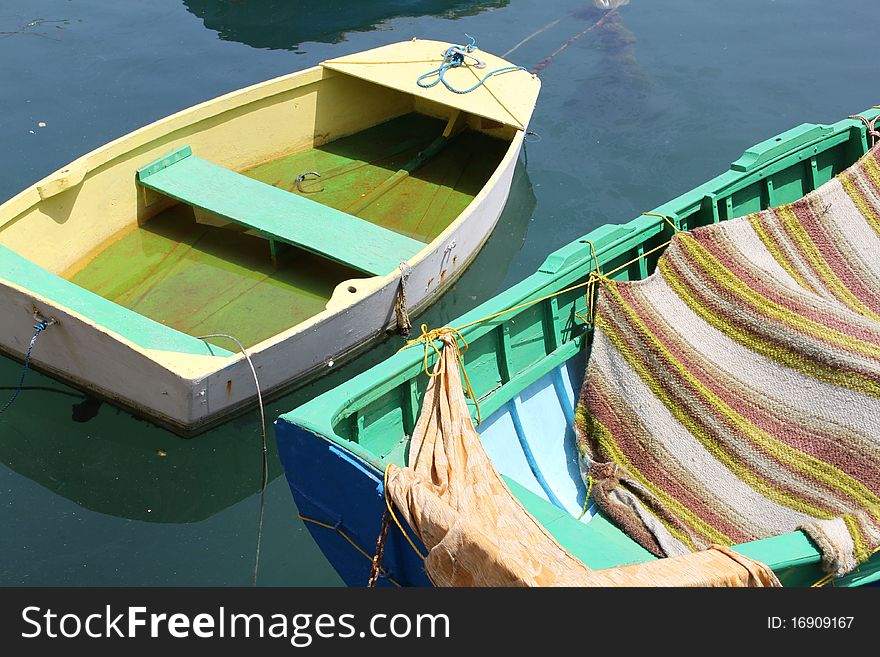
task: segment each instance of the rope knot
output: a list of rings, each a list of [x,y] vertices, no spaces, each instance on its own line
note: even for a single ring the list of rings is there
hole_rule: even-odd
[[[25,379],[30,367],[31,356],[39,335],[49,327],[58,322],[53,318],[43,318],[35,307],[33,310],[33,317],[35,322],[34,329],[34,333],[30,340],[29,345],[26,351],[24,361],[24,365],[20,375],[18,384],[10,399],[4,403],[0,409],[0,414],[4,413],[12,404],[22,392]]]
[[[424,345],[423,368],[425,373],[430,377],[435,377],[445,373],[445,363],[444,352],[434,343],[438,340],[453,348],[463,380],[465,395],[473,401],[477,416],[477,424],[481,424],[481,415],[478,402],[468,377],[463,361],[463,355],[467,350],[469,345],[459,329],[448,327],[443,327],[429,330],[427,324],[422,323],[421,328],[421,335],[414,339],[409,341],[399,351],[409,348],[420,343]],[[429,358],[432,350],[436,357],[434,370],[432,371],[429,364]],[[459,347],[459,340],[463,346]]]
[[[472,69],[484,69],[488,65],[473,54],[477,49],[474,37],[466,34],[471,43],[464,45],[452,45],[445,50],[442,55],[443,59],[437,68],[418,77],[415,83],[422,88],[432,88],[441,82],[451,92],[458,94],[466,94],[475,90],[485,83],[489,78],[495,75],[516,70],[527,70],[523,67],[511,65],[496,69],[486,74],[470,87],[465,89],[456,88],[445,79],[445,74],[448,70],[469,65],[467,59],[473,60]],[[500,105],[500,100],[495,99]]]
[[[595,304],[597,285],[605,285],[611,282],[610,277],[602,272],[594,245],[591,240],[583,240],[581,241],[589,245],[594,266],[594,269],[590,271],[585,284],[586,307],[587,313],[583,314],[575,312],[575,316],[586,324],[590,326],[594,325],[595,315]]]
[[[34,306],[32,310],[32,316],[35,323],[34,328],[36,335],[45,330],[49,327],[57,323],[57,320],[53,317],[46,318],[40,313],[38,309]]]
[[[458,67],[464,64],[464,53],[457,49],[450,49],[449,56],[448,67],[453,68]]]

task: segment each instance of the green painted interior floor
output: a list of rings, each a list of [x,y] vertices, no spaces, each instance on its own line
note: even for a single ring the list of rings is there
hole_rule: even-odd
[[[295,177],[303,172],[316,171],[321,174],[320,180],[309,179],[303,186],[306,197],[350,214],[351,207],[367,193],[378,186],[413,158],[444,131],[445,121],[411,113],[359,133],[304,152],[297,153],[250,170],[248,175],[283,189],[296,192]],[[455,137],[446,148],[397,186],[360,212],[354,213],[361,218],[424,242],[429,242],[442,232],[464,209],[481,189],[497,167],[508,147],[507,142],[468,129]]]
[[[291,249],[273,266],[267,240],[232,229],[196,224],[191,207],[180,204],[169,209],[119,238],[69,278],[72,282],[143,315],[193,336],[215,333],[232,334],[249,347],[299,323],[323,310],[338,282],[364,275],[298,249]],[[322,178],[305,186],[308,198],[344,211],[409,161],[443,131],[445,122],[411,113],[349,137],[251,169],[246,175],[294,192],[294,178],[303,171],[320,171]],[[506,142],[467,130],[452,140],[447,147],[398,185],[357,214],[362,218],[428,243],[465,209],[491,176],[507,149]],[[226,340],[216,339],[218,345],[229,348]]]

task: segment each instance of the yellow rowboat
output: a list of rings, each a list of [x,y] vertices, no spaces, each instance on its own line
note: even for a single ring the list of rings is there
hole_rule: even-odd
[[[45,327],[29,361],[35,367],[181,433],[195,432],[255,402],[257,393],[249,357],[264,397],[320,375],[433,302],[465,269],[491,234],[507,199],[514,170],[540,86],[535,76],[485,52],[415,39],[340,58],[205,102],[142,128],[85,155],[0,205],[0,350],[21,360],[34,336],[34,318]]]

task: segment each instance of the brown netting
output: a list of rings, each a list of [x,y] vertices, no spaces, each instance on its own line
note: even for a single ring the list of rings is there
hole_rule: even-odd
[[[466,404],[456,357],[455,336],[442,335],[443,345],[442,356],[435,365],[411,443],[407,468],[389,467],[386,490],[391,500],[429,551],[424,565],[431,581],[438,586],[779,586],[778,580],[768,567],[720,546],[692,554],[595,572],[565,550],[524,508],[505,485],[483,449]]]

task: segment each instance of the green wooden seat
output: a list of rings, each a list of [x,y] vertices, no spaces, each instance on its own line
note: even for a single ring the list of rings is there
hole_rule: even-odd
[[[327,206],[226,169],[193,155],[191,149],[186,146],[138,170],[138,180],[143,186],[256,231],[268,238],[273,245],[276,241],[298,247],[372,275],[383,275],[397,269],[401,261],[408,259],[424,247],[423,243]]]

